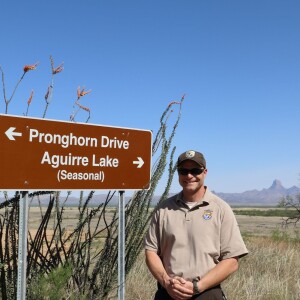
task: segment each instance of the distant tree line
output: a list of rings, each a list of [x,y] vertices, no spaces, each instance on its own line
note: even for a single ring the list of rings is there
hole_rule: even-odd
[[[257,216],[272,217],[284,217],[288,218],[295,217],[297,214],[297,212],[293,210],[285,209],[256,209],[252,208],[254,209],[234,209],[234,213],[237,215]]]

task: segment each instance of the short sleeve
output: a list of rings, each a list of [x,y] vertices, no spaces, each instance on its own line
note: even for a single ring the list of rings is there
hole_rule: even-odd
[[[154,251],[159,254],[159,211],[157,208],[155,212],[154,212],[150,222],[150,224],[145,236],[144,241],[144,248],[147,250]]]
[[[230,206],[226,203],[224,207],[220,237],[220,260],[228,258],[237,257],[241,257],[249,253],[244,242],[242,238],[238,224],[234,214]]]

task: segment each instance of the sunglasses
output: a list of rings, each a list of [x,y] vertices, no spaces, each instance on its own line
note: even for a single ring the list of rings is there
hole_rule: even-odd
[[[178,168],[178,173],[181,175],[188,175],[189,173],[193,175],[194,176],[199,175],[206,169],[202,168],[194,168],[190,169],[184,168]]]

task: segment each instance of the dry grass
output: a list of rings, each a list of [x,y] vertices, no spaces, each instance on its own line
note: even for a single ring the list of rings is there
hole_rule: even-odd
[[[297,232],[300,232],[300,228],[299,227],[295,229],[293,226],[283,229],[282,227],[283,217],[275,217],[267,216],[269,217],[259,216],[236,215],[238,221],[241,232],[245,235],[260,236],[271,236],[274,231],[279,230],[283,232],[292,237],[297,237]]]
[[[65,207],[64,209],[64,213],[62,221],[62,227],[63,227],[67,230],[73,230],[76,226],[78,223],[78,218],[79,214],[78,209],[77,207]],[[30,207],[29,214],[28,229],[30,230],[34,230],[38,228],[42,219],[41,217],[41,213],[45,214],[47,207]],[[111,220],[110,215],[111,217],[112,213],[115,209],[116,208],[107,208],[108,213],[107,214],[107,222],[109,223]],[[97,216],[99,216],[100,212],[99,212],[95,216],[92,221],[91,226],[95,225],[97,221]],[[55,218],[55,212],[52,212],[52,220],[56,219]],[[101,224],[102,228],[104,226],[103,221],[104,220],[101,220]]]
[[[264,237],[250,237],[245,239],[250,254],[240,261],[240,267],[239,271],[227,280],[223,285],[224,290],[230,299],[235,300],[261,299],[262,300],[293,300],[300,299],[300,243],[289,240],[276,241],[272,238]]]
[[[223,288],[229,300],[300,300],[300,242],[299,227],[298,231],[291,227],[285,230],[281,227],[282,220],[280,217],[236,216],[246,244],[250,252],[249,255],[240,260],[240,268],[236,273],[223,283]],[[134,268],[126,278],[126,300],[151,300],[156,290],[156,282],[148,270],[144,262],[144,256],[142,253]],[[64,225],[67,231],[73,229],[77,222],[78,210],[75,208],[66,208],[64,220]],[[32,234],[34,234],[40,222],[40,212],[38,208],[31,208],[28,227]],[[117,295],[109,299],[118,299]],[[273,234],[277,231],[277,235]],[[294,241],[289,237],[293,237]]]

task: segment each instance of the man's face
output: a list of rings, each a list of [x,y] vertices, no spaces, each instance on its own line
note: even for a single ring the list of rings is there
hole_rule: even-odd
[[[204,184],[204,180],[206,176],[207,170],[205,169],[202,173],[198,175],[194,175],[189,172],[187,175],[183,175],[179,173],[178,174],[179,178],[179,182],[182,187],[184,192],[191,193],[196,193]],[[183,168],[186,169],[190,170],[194,168],[198,168],[197,169],[201,168],[197,163],[191,160],[187,160],[180,164],[179,169]]]

